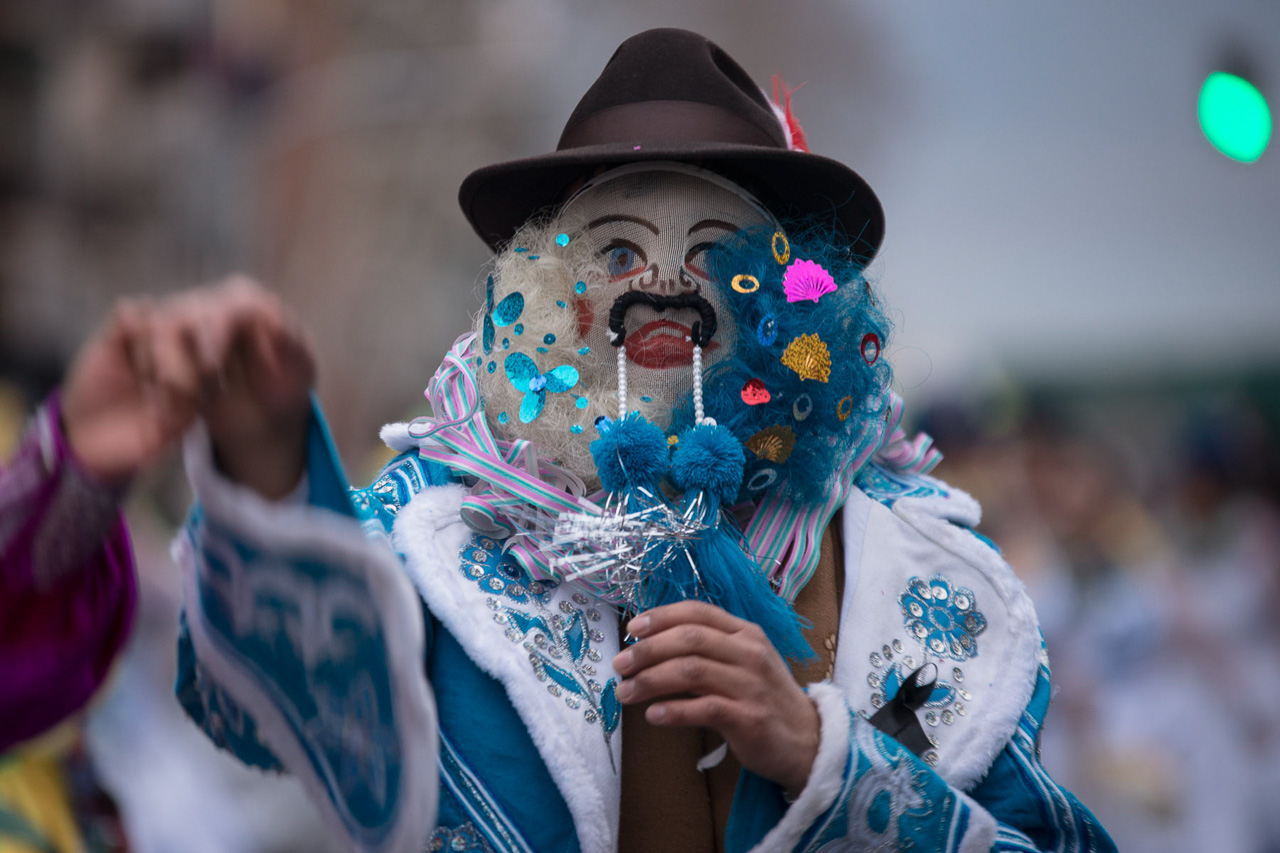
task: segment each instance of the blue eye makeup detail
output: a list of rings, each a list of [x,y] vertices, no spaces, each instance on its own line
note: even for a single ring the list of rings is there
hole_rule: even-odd
[[[606,269],[611,277],[618,278],[640,271],[645,267],[646,259],[637,246],[625,241],[617,241],[604,250]]]
[[[608,258],[608,269],[611,275],[621,275],[628,271],[634,266],[635,260],[635,255],[633,251],[625,247],[617,247],[610,251]]]

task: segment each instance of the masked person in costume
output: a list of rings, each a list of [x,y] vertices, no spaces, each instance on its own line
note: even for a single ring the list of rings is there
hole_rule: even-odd
[[[1048,665],[1030,601],[999,553],[973,530],[980,511],[970,498],[927,475],[938,457],[926,438],[907,439],[883,354],[889,324],[863,271],[883,239],[882,209],[868,186],[843,164],[809,153],[787,103],[772,104],[733,60],[701,35],[654,29],[625,41],[573,113],[554,154],[479,169],[461,187],[463,212],[496,255],[475,329],[457,340],[426,389],[434,416],[383,428],[383,440],[399,454],[368,489],[350,489],[306,394],[309,375],[285,358],[251,365],[206,412],[208,428],[192,435],[186,452],[197,503],[175,550],[187,578],[178,696],[209,736],[248,763],[297,774],[335,829],[360,850],[1113,850],[1095,818],[1041,769],[1035,745],[1050,697]]]

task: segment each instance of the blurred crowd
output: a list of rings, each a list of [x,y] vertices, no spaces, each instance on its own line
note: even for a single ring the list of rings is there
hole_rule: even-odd
[[[1225,381],[1186,388],[1074,387],[935,405],[923,422],[946,454],[937,475],[972,493],[985,507],[981,529],[998,543],[1033,594],[1047,642],[1056,690],[1042,743],[1045,765],[1098,815],[1123,851],[1280,851],[1280,822],[1274,808],[1280,761],[1280,569],[1280,382]]]

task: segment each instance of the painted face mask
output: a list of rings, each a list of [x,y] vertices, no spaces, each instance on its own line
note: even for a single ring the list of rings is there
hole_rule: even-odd
[[[625,376],[625,411],[638,411],[662,429],[670,428],[674,410],[688,406],[694,383],[695,330],[702,340],[701,361],[704,370],[733,355],[738,330],[724,292],[707,271],[708,252],[723,239],[744,229],[767,226],[768,215],[742,191],[721,177],[685,165],[646,165],[620,168],[589,181],[565,204],[553,222],[527,226],[498,259],[478,328],[484,353],[478,377],[490,425],[502,438],[531,440],[544,453],[593,486],[597,478],[588,449],[597,418],[619,416],[619,376]],[[615,345],[618,334],[625,335],[625,369],[620,372]]]

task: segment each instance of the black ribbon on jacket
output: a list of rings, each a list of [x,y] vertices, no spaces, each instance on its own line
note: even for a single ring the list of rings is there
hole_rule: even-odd
[[[905,678],[894,696],[870,718],[869,722],[885,734],[890,736],[919,757],[932,747],[916,713],[928,700],[936,684],[936,675],[924,683],[920,683],[920,674],[928,667],[937,668],[930,664],[926,664],[916,669]]]

